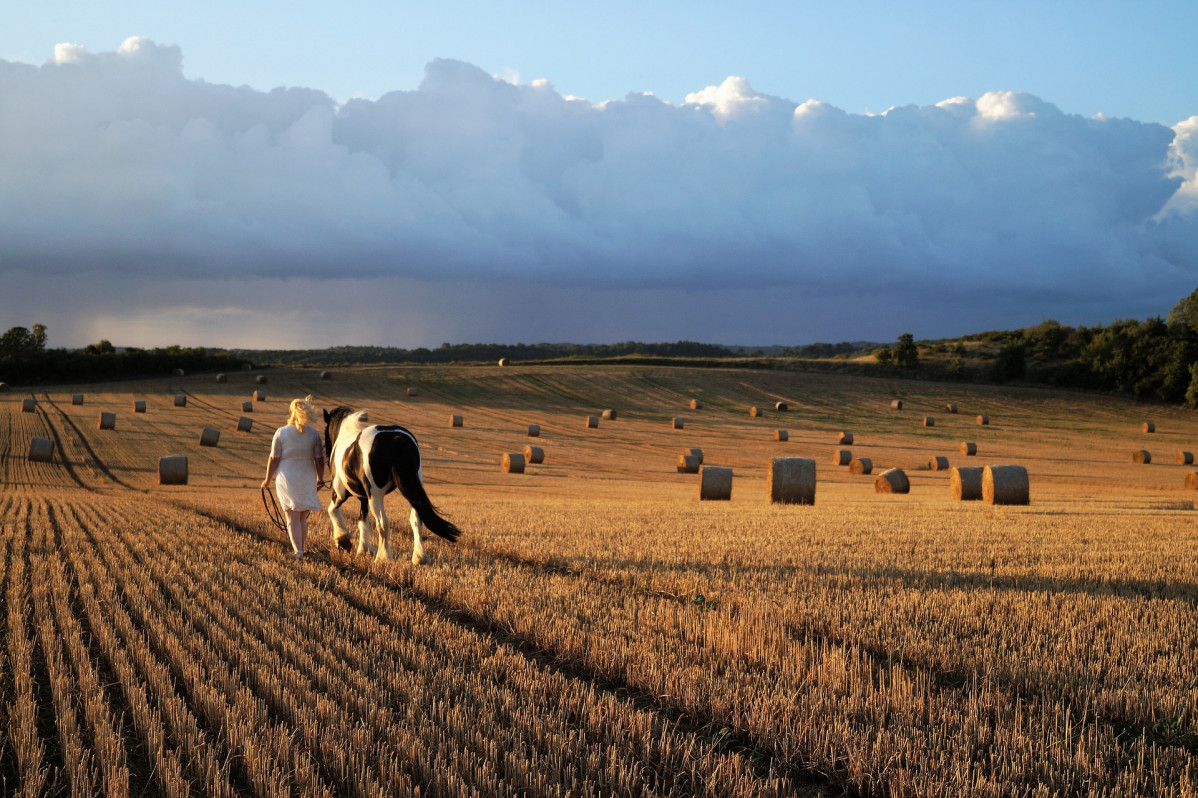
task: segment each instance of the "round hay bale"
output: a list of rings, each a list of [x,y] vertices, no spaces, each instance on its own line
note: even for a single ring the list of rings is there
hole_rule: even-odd
[[[463,416],[459,414],[451,414],[450,418],[450,422],[449,426],[454,428],[463,427],[464,421]]]
[[[242,412],[246,413],[253,412],[253,401],[243,401],[242,406]]]
[[[146,413],[147,405],[145,400],[135,400],[133,403],[133,413]]]
[[[934,456],[929,459],[929,469],[933,471],[941,471],[949,468],[949,462],[946,456]]]
[[[1185,487],[1188,489],[1198,489],[1198,472],[1190,472],[1186,474],[1185,481]]]
[[[983,467],[955,467],[950,470],[950,482],[952,495],[955,500],[962,501],[982,500]]]
[[[816,464],[813,459],[797,457],[771,458],[770,468],[767,481],[767,494],[769,503],[813,505],[815,501],[816,483]]]
[[[178,378],[180,377],[184,377],[185,373],[184,369],[178,368],[173,370],[173,376]]]
[[[501,469],[503,473],[524,473],[525,467],[525,458],[523,454],[517,453],[505,453],[502,458],[501,465]]]
[[[910,490],[910,482],[905,472],[898,468],[891,468],[881,473],[875,478],[874,485],[875,493],[898,494],[907,494]]]
[[[928,427],[932,427],[935,425],[935,421],[934,417],[930,416],[925,416],[923,419],[923,426]]]
[[[749,410],[749,415],[752,417],[761,417],[761,411],[757,406],[752,406]]]
[[[961,454],[968,456],[976,456],[977,452],[977,444],[974,442],[961,442],[959,449]]]
[[[702,401],[699,399],[691,399],[689,405],[691,410],[698,410],[702,409],[703,405]]]
[[[244,416],[240,416],[237,425],[237,431],[248,433],[252,431],[253,420],[251,418]]]
[[[186,407],[187,403],[187,398],[185,394],[177,394],[174,398],[174,407]]]
[[[896,399],[891,401],[890,406],[892,409],[899,410],[903,410],[903,403],[901,399]]]
[[[327,370],[322,370],[319,375],[320,379],[326,381],[331,380],[331,372]]]
[[[618,414],[616,410],[608,408],[602,411],[601,418],[605,420],[615,420],[618,418]]]
[[[846,466],[850,464],[852,460],[851,450],[845,449],[839,449],[834,451],[833,460],[833,464],[837,466]]]
[[[527,437],[539,437],[540,433],[540,426],[537,424],[533,424],[529,423],[527,427]]]
[[[774,432],[774,441],[784,442],[788,441],[788,430],[784,429],[776,429]]]
[[[530,464],[542,464],[544,461],[544,452],[543,448],[536,446],[526,445],[523,451],[523,455],[526,461]]]
[[[873,466],[871,458],[854,458],[849,465],[849,470],[851,474],[858,475],[867,475],[871,474]]]
[[[1132,457],[1133,463],[1142,464],[1151,464],[1151,453],[1147,450],[1142,449],[1133,452]]]
[[[1154,422],[1144,422],[1142,426],[1142,431],[1145,433],[1155,433],[1156,429]]]
[[[266,392],[259,390],[255,390],[252,396],[253,401],[257,401],[259,402],[266,401]]]
[[[680,417],[673,417],[671,421],[671,428],[677,430],[684,428],[685,420]]]
[[[1194,463],[1194,456],[1192,452],[1180,450],[1176,453],[1175,460],[1176,463],[1182,465],[1189,465]]]
[[[778,401],[775,405],[775,410],[781,412],[785,412],[789,410],[787,402]]]
[[[116,417],[115,413],[109,412],[100,412],[98,418],[97,429],[102,430],[115,430]]]
[[[711,466],[700,466],[700,478],[699,497],[700,501],[731,500],[733,473],[732,468]]]
[[[691,455],[697,458],[700,465],[703,463],[704,456],[701,448],[693,447],[688,449],[686,453]]]
[[[253,365],[250,363],[243,363],[241,367],[242,371],[248,372],[253,370]]]
[[[28,412],[30,413],[35,412],[37,404],[36,400],[32,397],[27,397],[22,399],[22,412]]]
[[[80,393],[72,394],[72,405],[78,406],[82,406],[84,403],[84,395]]]
[[[160,485],[186,485],[188,481],[188,460],[186,456],[180,455],[167,455],[159,458],[158,472]]]
[[[676,469],[678,473],[698,473],[701,463],[699,458],[688,454],[682,454],[677,457]]]
[[[204,447],[216,447],[219,441],[220,431],[217,429],[209,427],[203,427],[200,439],[200,445]]]
[[[977,415],[976,420],[977,424],[984,426],[990,424],[990,420],[987,414]]]
[[[505,367],[509,365],[509,360],[506,358],[500,358],[498,362],[499,367]]]
[[[7,383],[3,382],[0,382],[0,392],[2,392],[7,391],[9,387]]]
[[[51,439],[39,437],[33,437],[30,442],[27,459],[32,462],[43,462],[48,463],[52,462],[53,448],[53,443]]]
[[[854,441],[854,437],[853,433],[841,431],[838,436],[838,444],[849,446],[853,445]]]
[[[408,397],[414,397],[418,396],[418,389],[413,387],[409,387],[406,392]]]
[[[594,429],[598,428],[599,424],[599,417],[594,415],[587,415],[585,425],[589,429]]]
[[[945,411],[950,414],[956,414],[958,411],[957,405],[954,403],[949,403],[945,405]]]
[[[258,384],[263,384],[261,385],[267,384],[267,377],[263,375],[257,375],[255,378],[255,383]]]
[[[982,490],[984,503],[995,505],[1029,505],[1029,481],[1026,468],[1018,465],[993,465],[984,467]]]
[[[216,376],[216,382],[222,384],[227,383],[227,378],[226,374],[222,373],[218,373]]]

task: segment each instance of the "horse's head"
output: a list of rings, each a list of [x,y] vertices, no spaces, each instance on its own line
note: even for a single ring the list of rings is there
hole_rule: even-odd
[[[338,406],[331,411],[327,410],[322,410],[325,423],[324,447],[326,460],[331,462],[333,446],[338,436],[343,420],[354,412],[352,408],[344,406]]]

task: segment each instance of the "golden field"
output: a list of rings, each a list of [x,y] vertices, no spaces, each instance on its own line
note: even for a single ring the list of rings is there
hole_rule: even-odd
[[[0,393],[0,793],[15,795],[785,796],[790,795],[1034,796],[1198,794],[1198,528],[1178,451],[1198,451],[1198,416],[1183,410],[1076,393],[770,371],[627,366],[516,366],[361,367],[335,370],[326,382],[314,368],[231,374],[224,385],[207,375]],[[412,567],[406,503],[389,497],[394,564],[328,551],[329,519],[315,516],[306,560],[293,563],[284,535],[269,525],[258,493],[274,428],[285,422],[287,400],[310,392],[323,408],[345,403],[412,430],[421,442],[428,495],[465,533],[457,545],[426,537],[426,564]],[[953,501],[947,472],[927,468],[936,454],[956,465],[1022,464],[1031,477],[1028,507]],[[783,455],[815,458],[818,489],[813,507],[767,503],[769,460]],[[731,502],[698,502],[698,475],[676,473],[677,455],[691,446],[735,473]],[[832,464],[837,448],[908,472],[910,495],[875,494],[871,477]],[[500,458],[531,443],[545,449],[545,462],[518,474],[501,473]],[[189,485],[158,486],[158,457],[188,455]],[[55,442],[50,464],[25,459],[33,436]],[[608,407],[619,415],[588,430],[584,419]],[[215,449],[198,445],[204,426],[222,431]],[[97,430],[99,411],[116,412],[116,430]],[[252,433],[235,432],[240,415],[254,418]],[[960,455],[962,441],[977,442],[977,457]],[[1132,463],[1138,449],[1151,450],[1152,464]],[[853,432],[853,446],[838,446],[838,432]],[[243,415],[254,389],[268,394]]]

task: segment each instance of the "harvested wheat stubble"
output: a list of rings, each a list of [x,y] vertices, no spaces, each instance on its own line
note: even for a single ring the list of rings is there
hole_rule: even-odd
[[[525,469],[525,458],[523,454],[517,453],[505,453],[502,458],[501,467],[502,472],[507,473],[523,473]]]
[[[958,411],[957,405],[954,403],[949,403],[945,405],[945,411],[950,414],[956,414]]]
[[[983,467],[955,467],[951,469],[950,474],[951,491],[954,499],[960,501],[982,500]]]
[[[544,450],[540,447],[529,445],[525,445],[523,452],[524,457],[529,464],[542,464],[544,461]]]
[[[767,496],[770,503],[814,505],[816,488],[816,462],[811,458],[786,457],[784,458],[772,458],[767,481]]]
[[[875,493],[907,494],[910,490],[910,482],[904,471],[898,468],[891,468],[881,473],[875,478],[874,485]]]
[[[418,396],[418,389],[413,387],[409,387],[406,391],[408,397],[414,397]]]
[[[219,444],[220,430],[209,427],[203,427],[200,439],[200,445],[206,447],[215,447]]]
[[[259,390],[255,390],[252,396],[252,400],[261,402],[266,400],[266,392]]]
[[[962,442],[959,448],[961,454],[968,456],[976,456],[977,452],[977,446],[976,442]]]
[[[49,438],[33,437],[30,442],[27,459],[33,462],[52,462],[53,447],[53,443]]]
[[[452,427],[463,427],[464,421],[464,417],[460,414],[451,414],[449,426]]]
[[[267,377],[263,375],[256,375],[255,380],[256,384],[267,384]]]
[[[761,417],[761,412],[759,408],[755,406],[751,406],[749,410],[749,415],[752,417]]]
[[[188,481],[188,460],[186,456],[180,455],[168,455],[159,458],[158,472],[160,485],[186,485]]]
[[[330,371],[322,370],[319,376],[321,380],[330,380],[332,375]]]
[[[677,473],[698,473],[701,463],[700,458],[693,455],[685,454],[678,455],[676,466]]]
[[[731,500],[733,473],[732,468],[711,466],[701,466],[700,475],[699,500],[704,501],[710,501]]]
[[[1018,465],[994,465],[984,467],[982,489],[984,503],[996,505],[1029,505],[1029,480],[1026,468]]]
[[[84,404],[84,395],[80,393],[72,394],[72,405],[80,406]]]
[[[97,429],[104,430],[115,430],[116,417],[115,413],[111,412],[101,412],[98,417]]]
[[[1185,450],[1179,450],[1175,456],[1175,463],[1182,465],[1188,465],[1193,464],[1194,460],[1193,453]]]
[[[989,416],[985,414],[977,416],[976,420],[978,425],[989,425],[990,421]]]
[[[253,421],[251,418],[244,416],[240,416],[237,425],[237,432],[251,432]]]
[[[618,414],[616,410],[608,408],[602,411],[600,415],[602,419],[607,420],[615,420],[618,418]]]
[[[898,410],[902,410],[903,406],[903,402],[899,399],[891,400],[890,407],[893,409]]]
[[[839,449],[834,451],[833,458],[833,464],[839,466],[846,466],[850,464],[852,460],[851,450],[845,449]]]
[[[775,404],[775,411],[785,412],[789,410],[788,403],[780,401]]]
[[[1154,422],[1144,422],[1142,426],[1142,431],[1145,433],[1155,433],[1156,429]]]
[[[774,432],[774,440],[782,442],[788,441],[788,430],[784,429],[776,429]]]
[[[1184,484],[1187,489],[1198,489],[1198,472],[1190,472],[1186,474]]]
[[[146,413],[147,405],[145,400],[137,400],[133,402],[133,413]]]
[[[869,475],[872,471],[873,466],[871,458],[854,458],[849,465],[849,470],[851,474],[858,475]]]
[[[527,425],[527,437],[540,437],[540,426],[537,424],[531,424],[531,423]]]
[[[173,371],[173,377],[185,377],[185,371],[180,368]]]
[[[594,415],[587,415],[585,423],[586,428],[591,429],[598,428],[599,424],[599,417]]]
[[[187,398],[185,394],[177,394],[174,398],[174,407],[186,407],[187,403]]]
[[[37,403],[35,399],[31,397],[27,397],[22,400],[22,412],[27,412],[31,413],[35,411]]]
[[[698,399],[691,399],[689,405],[691,410],[698,410],[702,409],[703,405],[702,401]]]
[[[948,469],[949,463],[947,457],[941,456],[934,456],[929,459],[929,468],[933,471],[940,471]]]
[[[1140,464],[1151,464],[1151,454],[1148,450],[1141,449],[1132,453],[1132,462]]]
[[[671,421],[671,427],[676,430],[684,428],[685,422],[684,418],[678,417],[673,417]]]
[[[509,365],[509,360],[506,358],[500,358],[498,362],[498,367],[505,367]]]
[[[693,447],[688,449],[685,453],[693,456],[698,459],[699,464],[703,463],[704,456],[701,448]]]
[[[243,401],[242,406],[242,412],[248,413],[253,411],[253,401]]]
[[[839,432],[837,443],[841,445],[851,446],[854,442],[854,434],[849,432]]]
[[[925,416],[923,419],[923,426],[927,427],[931,427],[935,425],[935,421],[934,417],[930,416]]]
[[[220,384],[227,383],[227,378],[226,374],[222,373],[218,373],[216,376],[216,382]]]

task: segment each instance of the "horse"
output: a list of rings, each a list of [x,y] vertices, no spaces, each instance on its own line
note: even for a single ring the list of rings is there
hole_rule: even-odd
[[[333,497],[327,510],[334,528],[334,542],[346,551],[350,550],[350,534],[340,508],[352,495],[360,500],[361,508],[357,554],[374,552],[376,561],[392,560],[392,552],[389,543],[389,529],[384,507],[384,495],[397,488],[412,507],[409,519],[414,541],[412,563],[419,564],[425,559],[421,535],[422,527],[451,542],[455,542],[462,531],[439,514],[424,490],[419,446],[414,435],[400,425],[370,425],[366,412],[339,405],[331,411],[324,409],[325,430],[324,443],[326,459],[331,468]],[[367,539],[370,519],[374,524],[379,545],[370,547]]]

